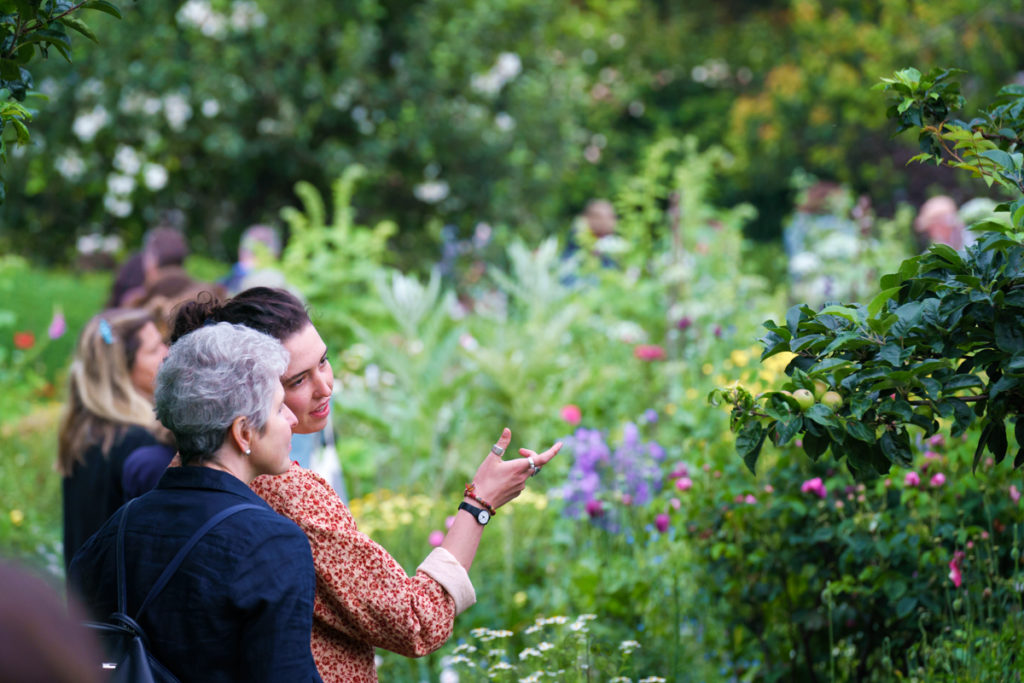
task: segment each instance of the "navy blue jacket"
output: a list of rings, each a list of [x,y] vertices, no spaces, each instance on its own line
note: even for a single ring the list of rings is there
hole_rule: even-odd
[[[220,510],[239,503],[254,503],[264,509],[240,511],[214,527],[194,548],[165,588],[137,620],[148,635],[153,655],[184,682],[320,682],[310,649],[315,578],[309,541],[293,522],[275,513],[241,481],[228,473],[204,467],[168,468],[155,489],[136,499],[130,511],[125,538],[128,614],[133,617],[162,570],[198,527]],[[73,559],[69,571],[69,586],[76,592],[94,618],[103,619],[116,610],[116,534],[123,506],[90,538]]]

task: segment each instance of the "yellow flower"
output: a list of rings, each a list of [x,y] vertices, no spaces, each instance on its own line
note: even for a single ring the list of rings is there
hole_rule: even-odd
[[[517,607],[521,607],[526,604],[527,598],[527,594],[523,591],[518,591],[513,595],[513,600]]]
[[[703,375],[709,375],[713,372],[714,368],[711,363],[704,363],[701,369]]]
[[[675,414],[677,410],[676,404],[670,403],[665,405],[664,410],[665,413],[670,416]],[[691,390],[695,394],[697,393],[696,390],[691,388],[687,390],[687,397],[690,398],[689,393],[690,395]]]
[[[730,360],[735,367],[746,367],[750,361],[750,354],[744,350],[736,349],[731,352],[730,356]]]
[[[24,513],[19,509],[12,509],[10,512],[10,520],[15,526],[19,526],[23,523],[24,519]]]

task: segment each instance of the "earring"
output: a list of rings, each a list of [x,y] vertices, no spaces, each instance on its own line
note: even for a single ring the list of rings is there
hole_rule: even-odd
[[[251,449],[247,448],[246,448],[244,452],[245,455],[251,455]]]

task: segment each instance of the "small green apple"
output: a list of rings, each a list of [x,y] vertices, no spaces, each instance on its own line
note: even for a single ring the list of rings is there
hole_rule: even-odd
[[[815,402],[814,396],[808,389],[797,389],[792,394],[799,405],[802,411],[805,411],[811,407]]]
[[[822,395],[819,401],[834,411],[838,410],[842,406],[843,400],[841,395],[834,391],[825,391]]]
[[[822,396],[829,390],[829,385],[822,380],[818,379],[814,381],[814,387],[813,394],[816,399],[820,401]]]

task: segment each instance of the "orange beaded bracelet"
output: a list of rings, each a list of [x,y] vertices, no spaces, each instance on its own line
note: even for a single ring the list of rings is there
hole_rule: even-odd
[[[492,516],[496,514],[496,511],[494,507],[484,500],[476,495],[475,486],[475,482],[471,482],[465,485],[465,489],[464,496],[482,505]]]

